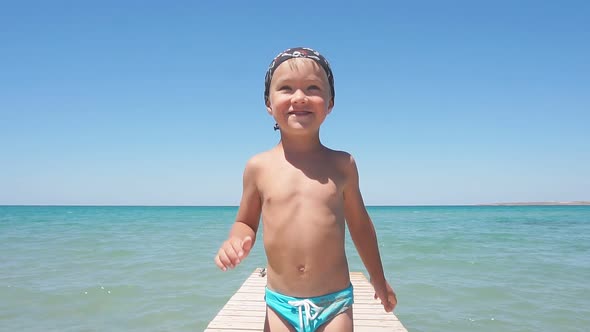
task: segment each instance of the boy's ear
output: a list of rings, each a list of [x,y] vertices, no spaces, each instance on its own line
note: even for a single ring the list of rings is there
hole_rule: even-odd
[[[334,99],[331,99],[328,106],[328,110],[327,114],[330,114],[334,106]]]
[[[270,105],[270,101],[267,101],[266,104],[266,106],[268,114],[272,116],[272,109]]]

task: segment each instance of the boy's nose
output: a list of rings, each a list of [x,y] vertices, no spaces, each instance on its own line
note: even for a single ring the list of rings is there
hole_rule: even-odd
[[[305,93],[300,89],[297,89],[294,93],[292,98],[292,102],[295,103],[302,103],[307,101],[307,97]]]

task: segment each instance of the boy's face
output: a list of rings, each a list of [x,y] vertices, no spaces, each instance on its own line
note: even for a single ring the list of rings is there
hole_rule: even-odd
[[[269,113],[275,120],[283,132],[290,132],[317,131],[334,106],[326,73],[316,62],[310,59],[298,58],[285,61],[275,70],[269,89],[269,99],[266,106]]]

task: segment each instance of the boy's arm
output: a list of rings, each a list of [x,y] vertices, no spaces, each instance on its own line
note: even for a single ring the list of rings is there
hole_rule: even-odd
[[[371,283],[375,289],[376,293],[376,298],[379,297],[386,311],[392,311],[397,302],[395,294],[385,278],[374,226],[365,207],[359,186],[359,179],[358,172],[354,158],[350,156],[346,166],[346,175],[347,179],[344,189],[344,210],[347,223],[352,239],[363,262],[369,274]]]
[[[230,230],[228,238],[222,245],[215,258],[215,262],[218,267],[224,271],[228,268],[233,268],[238,264],[248,255],[254,244],[259,223],[261,211],[261,202],[257,184],[258,167],[254,158],[249,160],[245,168],[243,176],[243,191],[241,200],[235,222]]]

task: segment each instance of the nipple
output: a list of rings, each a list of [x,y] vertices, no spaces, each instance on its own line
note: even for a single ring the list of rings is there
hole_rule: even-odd
[[[300,273],[304,273],[305,271],[305,266],[303,265],[299,265],[297,268]]]

